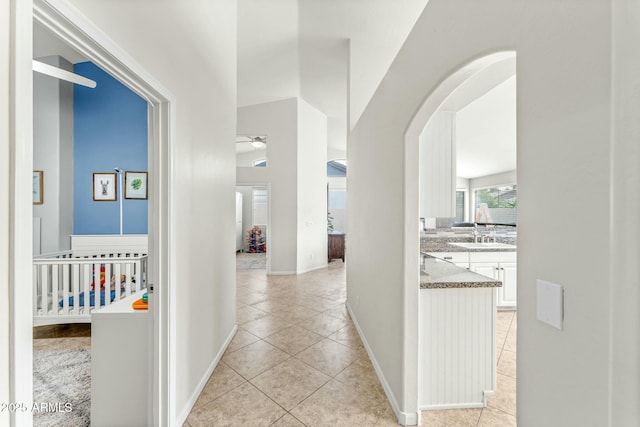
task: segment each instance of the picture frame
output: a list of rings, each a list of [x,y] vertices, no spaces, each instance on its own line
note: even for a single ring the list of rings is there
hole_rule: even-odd
[[[43,204],[44,199],[43,176],[43,170],[34,170],[33,173],[33,204],[38,205]]]
[[[92,192],[94,201],[117,201],[117,187],[116,172],[95,172],[93,175],[93,181]]]
[[[129,199],[148,200],[148,173],[140,171],[125,171],[125,199]]]

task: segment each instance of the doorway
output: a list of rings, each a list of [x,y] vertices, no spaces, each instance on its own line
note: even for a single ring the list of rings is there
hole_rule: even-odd
[[[262,185],[237,185],[236,190],[236,270],[261,269],[269,271],[270,261],[270,244],[271,240],[269,226],[269,187]]]
[[[420,175],[419,158],[419,143],[420,137],[427,124],[442,105],[457,89],[476,74],[490,66],[515,57],[515,52],[507,51],[484,56],[469,63],[452,74],[441,83],[426,99],[412,120],[405,134],[405,210],[410,216],[418,218],[420,209],[420,198],[421,194],[419,190]],[[420,328],[418,320],[419,306],[414,284],[419,281],[420,267],[417,260],[408,255],[405,259],[406,276],[405,289],[405,323],[408,327],[407,336],[420,337]],[[420,234],[418,228],[418,221],[407,220],[405,227],[405,253],[410,254],[414,253],[416,247],[420,247]],[[456,209],[456,190],[459,190],[454,173],[450,183],[450,191],[447,211],[451,226],[457,215]],[[420,354],[418,348],[412,349],[407,355],[409,366],[413,365],[415,360],[416,372],[420,378],[421,370],[419,358],[413,359],[414,355]],[[465,216],[463,207],[460,213],[461,219],[468,218],[469,212]],[[463,193],[461,200],[469,200]],[[419,384],[415,383],[415,390],[419,390]],[[416,395],[416,401],[420,402],[420,396]],[[420,403],[416,406],[420,410]],[[505,334],[511,331],[506,329]],[[515,331],[512,336],[515,337]]]
[[[148,408],[149,424],[158,425],[167,425],[174,410],[173,386],[174,368],[168,343],[172,341],[171,334],[173,321],[169,307],[172,303],[174,290],[169,279],[169,266],[174,258],[171,246],[169,195],[172,183],[171,165],[171,131],[173,119],[171,112],[172,95],[162,87],[112,41],[82,17],[64,8],[58,9],[45,2],[35,1],[33,7],[32,19],[128,87],[148,102],[148,118],[149,228],[149,262],[147,271],[151,303],[150,315],[153,320],[151,328],[152,353],[149,357],[149,363],[152,367],[152,397]],[[23,362],[14,362],[15,372],[13,397],[26,401],[31,401],[32,353],[31,343],[17,337],[15,341],[23,343],[14,349],[16,359],[20,358]],[[17,334],[26,334],[33,324],[32,309],[33,296],[30,288],[14,300],[16,322],[29,328],[16,328]],[[30,215],[25,215],[24,219],[15,221],[16,234],[26,236],[32,236]],[[16,162],[16,175],[21,176],[29,174],[31,160],[19,158]],[[32,120],[29,106],[17,109],[18,121],[28,122]],[[14,277],[30,277],[30,264],[20,262]],[[15,422],[30,423],[31,414],[15,415]],[[31,44],[32,34],[23,34],[23,44]],[[30,205],[32,201],[20,196],[18,205]],[[28,154],[32,152],[32,140],[27,138]],[[16,256],[23,255],[25,251],[20,251]],[[31,92],[23,85],[24,92]],[[20,186],[23,191],[28,187]]]

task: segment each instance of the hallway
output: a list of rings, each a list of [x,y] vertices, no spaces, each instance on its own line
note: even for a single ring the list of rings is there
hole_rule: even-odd
[[[244,260],[237,272],[237,315],[238,331],[197,401],[184,427],[217,426],[397,426],[396,419],[363,345],[345,307],[346,292],[345,265],[339,261],[331,262],[327,268],[296,276],[267,276],[264,269],[250,269]],[[488,408],[441,411],[423,411],[421,425],[437,427],[465,426],[482,427],[515,426],[515,352],[516,312],[499,312],[497,317],[498,359],[498,391],[489,400]]]
[[[344,304],[346,296],[344,263],[335,260],[327,268],[296,276],[267,276],[264,270],[238,270],[237,275],[237,322],[240,328],[199,398],[185,424],[190,427],[205,426],[396,426],[395,417]]]

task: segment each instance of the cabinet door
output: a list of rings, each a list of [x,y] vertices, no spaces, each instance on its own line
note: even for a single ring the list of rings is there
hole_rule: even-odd
[[[474,272],[491,278],[498,279],[498,263],[470,263],[470,270]]]
[[[500,263],[499,267],[500,269],[500,278],[503,282],[502,291],[502,301],[498,301],[499,307],[511,307],[515,308],[517,304],[517,263]]]

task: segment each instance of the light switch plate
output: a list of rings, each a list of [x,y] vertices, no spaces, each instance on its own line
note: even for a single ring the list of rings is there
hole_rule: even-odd
[[[563,330],[563,289],[561,285],[538,279],[537,282],[537,319],[554,327],[560,330]]]

